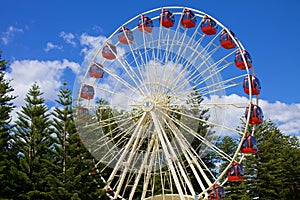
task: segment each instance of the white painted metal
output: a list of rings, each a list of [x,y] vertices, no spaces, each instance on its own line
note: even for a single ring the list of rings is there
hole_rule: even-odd
[[[193,199],[196,194],[207,196],[208,189],[214,184],[224,184],[226,172],[232,161],[241,162],[243,157],[239,152],[243,140],[248,128],[248,116],[244,130],[237,130],[240,121],[231,122],[228,113],[235,113],[241,117],[249,104],[258,102],[258,97],[252,98],[251,91],[249,96],[244,95],[242,91],[242,83],[245,76],[250,74],[255,75],[254,69],[239,70],[234,65],[234,56],[236,51],[244,48],[239,40],[235,37],[236,49],[223,49],[218,42],[222,30],[229,30],[224,25],[214,18],[203,12],[195,9],[178,6],[164,7],[172,12],[176,20],[174,27],[168,29],[163,27],[159,20],[159,15],[163,8],[153,9],[136,16],[129,20],[121,26],[87,56],[77,77],[73,91],[74,110],[78,112],[80,107],[88,108],[90,118],[86,122],[76,118],[76,125],[81,138],[88,141],[87,147],[98,162],[96,166],[103,162],[106,166],[100,170],[100,174],[111,168],[110,176],[101,178],[107,184],[106,188],[114,191],[114,198],[135,199],[138,192],[141,199]],[[241,138],[234,153],[221,150],[215,143],[216,139],[224,135],[230,135]],[[210,36],[201,33],[200,21],[206,15],[214,20],[219,27],[217,34]],[[180,23],[184,9],[189,9],[194,12],[197,18],[197,23],[195,27],[190,29],[183,28]],[[222,161],[229,163],[223,171],[209,168],[204,160],[211,151]],[[151,33],[140,32],[137,27],[137,22],[143,15],[149,16],[153,21],[154,26]],[[131,44],[125,45],[118,41],[118,31],[123,27],[129,28],[133,32],[134,38]],[[110,60],[103,58],[101,52],[107,42],[117,47],[116,60]],[[95,63],[99,66],[104,66],[104,77],[99,79],[91,78],[89,74],[89,68]],[[83,99],[80,95],[84,84],[92,85],[95,90],[95,96],[90,100]],[[198,131],[199,124],[204,124],[208,127],[204,135],[200,135]],[[232,93],[241,97],[242,101],[226,101]],[[208,108],[209,118],[199,118],[199,113]],[[200,93],[193,96],[194,103],[191,94],[196,91]],[[103,100],[102,104],[98,104],[98,100]],[[198,98],[202,99],[201,103],[197,102]]]

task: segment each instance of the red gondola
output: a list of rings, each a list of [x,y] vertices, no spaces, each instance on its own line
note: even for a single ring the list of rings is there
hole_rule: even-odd
[[[91,77],[98,78],[103,78],[104,71],[103,70],[103,66],[101,64],[97,63],[93,63],[90,68],[89,70],[89,74]]]
[[[173,26],[175,21],[174,16],[169,10],[163,9],[160,15],[160,21],[163,27],[164,26],[166,28],[174,27]]]
[[[245,117],[247,120],[249,109],[250,106],[251,110],[250,111],[250,116],[249,123],[252,124],[259,124],[263,122],[263,116],[264,118],[262,110],[258,105],[251,104],[248,108],[247,106],[245,113]]]
[[[207,16],[205,15],[202,20],[201,25],[202,32],[207,35],[211,35],[216,34],[217,29],[217,25],[216,22]]]
[[[250,87],[251,89],[252,95],[256,95],[260,94],[261,89],[261,85],[259,79],[257,77],[250,75],[249,74],[249,78],[248,80],[248,76],[245,77],[244,80],[243,84],[244,92],[249,95],[250,93]],[[250,85],[249,83],[249,79],[250,79]]]
[[[122,27],[119,32],[118,37],[118,39],[121,43],[126,44],[131,44],[134,38],[133,33],[132,31],[125,27]]]
[[[78,119],[82,121],[87,122],[89,121],[89,110],[86,108],[81,107],[80,109],[79,107],[78,114],[79,115]]]
[[[87,99],[88,100],[93,99],[94,95],[94,90],[93,86],[88,85],[84,84],[86,85],[83,85],[81,92],[81,98]]]
[[[242,70],[246,69],[247,67],[248,69],[252,67],[252,62],[250,54],[245,50],[239,51],[241,50],[237,50],[235,57],[235,63],[236,67],[237,67]],[[245,63],[243,59],[243,55],[245,59],[247,65],[245,65]]]
[[[226,30],[224,30],[221,32],[220,39],[220,43],[223,48],[228,49],[235,48],[236,46],[236,45],[233,38],[230,35]],[[230,31],[231,34],[234,38],[234,33]]]
[[[208,192],[208,196],[209,194],[208,200],[225,200],[225,192],[224,187],[220,186],[221,185],[214,184],[210,190]]]
[[[196,17],[194,13],[190,10],[189,9],[185,9],[181,20],[181,24],[185,27],[187,28],[191,28],[195,27],[196,23]]]
[[[244,170],[242,165],[238,163],[235,162],[234,161],[228,170],[228,181],[243,181],[244,179]]]
[[[257,141],[256,141],[255,137],[252,136],[248,134],[246,134],[241,148],[241,152],[245,154],[253,154],[257,153],[258,149],[257,145]]]
[[[153,28],[153,23],[151,19],[149,17],[142,15],[138,22],[138,29],[142,32],[151,33]]]
[[[107,189],[106,192],[109,196],[114,197],[115,196],[115,192],[113,190],[109,189]]]
[[[95,171],[91,171],[93,172],[89,172],[89,175],[95,175],[99,174]]]
[[[110,60],[112,60],[116,58],[117,52],[116,47],[110,44],[106,44],[102,50],[102,56],[107,59]]]

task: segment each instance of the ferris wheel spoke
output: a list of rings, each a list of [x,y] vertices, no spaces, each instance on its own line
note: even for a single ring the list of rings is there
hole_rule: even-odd
[[[108,110],[106,109],[111,107],[107,107],[103,109],[103,107],[99,108],[98,107],[98,112],[100,112],[97,117],[97,121],[90,123],[84,127],[86,128],[90,128],[94,127],[99,128],[100,126],[104,128],[113,126],[114,125],[118,124],[119,126],[118,125],[115,129],[111,130],[114,131],[118,128],[123,128],[121,127],[126,125],[124,124],[132,124],[131,121],[132,120],[137,119],[142,116],[142,113],[136,113],[136,114],[129,117],[127,113],[122,114],[117,116],[113,116],[109,118],[105,119],[102,118],[102,116],[101,112],[104,112]]]
[[[165,123],[172,131],[174,136],[173,139],[175,140],[175,144],[179,144],[180,147],[177,148],[181,150],[182,151],[178,152],[178,158],[182,161],[178,163],[184,163],[181,156],[180,157],[181,152],[184,156],[188,164],[187,165],[184,169],[185,169],[185,173],[187,173],[186,168],[187,167],[191,169],[199,185],[203,190],[205,189],[205,185],[203,183],[197,170],[198,169],[201,175],[204,179],[206,182],[206,184],[211,185],[211,180],[206,176],[208,172],[212,178],[216,179],[212,173],[207,167],[198,155],[193,148],[194,147],[191,147],[189,143],[183,135],[172,121],[173,120],[166,121],[165,119]],[[201,164],[205,167],[206,173],[198,163],[200,159]],[[194,151],[192,154],[191,150],[193,150]],[[182,170],[181,173],[182,175]]]
[[[213,103],[203,103],[203,102],[199,105],[198,103],[178,104],[172,104],[172,106],[178,106],[176,107],[183,106],[186,108],[195,109],[200,109],[204,110],[205,109],[218,108],[222,109],[243,108],[247,108],[248,106],[249,105],[244,102],[228,103],[217,102]],[[241,132],[236,132],[239,133]]]
[[[138,74],[135,73],[137,78],[139,78],[140,83],[144,83],[145,82],[143,74],[145,74],[141,71],[141,67],[146,65],[146,63],[144,59],[143,54],[141,51],[142,47],[143,49],[145,45],[140,46],[138,43],[134,42],[131,44],[129,44],[130,52],[131,52],[131,56],[133,56],[133,60],[132,65],[134,62],[138,71]],[[127,63],[129,62],[125,59],[125,61],[127,64],[127,65],[131,67],[131,63]],[[145,36],[143,32],[143,40],[145,43]],[[144,88],[147,89],[149,88]],[[134,71],[133,69],[132,71]]]
[[[169,75],[166,80],[170,80],[174,75],[176,67],[177,66],[179,62],[179,58],[181,58],[181,56],[179,55],[181,55],[186,51],[187,47],[188,44],[185,44],[184,41],[186,36],[187,30],[188,29],[186,29],[181,36],[181,38],[177,38],[179,39],[176,42],[176,46],[174,43],[172,46],[174,49],[175,47],[177,48],[173,50],[172,48],[170,49],[172,52],[176,52],[174,59],[169,59],[172,60],[174,62],[173,67],[170,72]],[[181,52],[181,50],[185,45],[185,49],[184,47],[183,52]]]
[[[222,155],[224,156],[222,157],[229,159],[227,160],[231,160],[231,157],[229,156],[224,152],[214,145],[204,137],[198,134],[192,129],[186,125],[184,124],[180,121],[174,118],[170,118],[170,120],[171,120],[185,130],[194,137],[198,139],[204,144]],[[203,122],[208,123],[207,121],[200,119],[198,119],[199,121]],[[196,119],[198,118],[194,118],[196,117],[190,116],[190,118]]]
[[[232,159],[232,157],[228,155],[216,146],[209,141],[204,137],[199,134],[198,134],[192,129],[178,120],[170,118],[171,119],[182,128],[188,132],[192,136],[198,139],[204,144],[208,147],[215,151],[217,153],[225,159],[229,161],[233,160]],[[199,119],[199,121],[203,121],[207,123],[207,121]],[[193,116],[192,118],[194,118]]]
[[[166,62],[168,62],[169,54],[173,48],[174,43],[176,43],[175,40],[177,40],[178,34],[179,32],[180,34],[180,30],[181,26],[180,23],[178,23],[172,39],[168,53],[166,56]],[[181,19],[182,18],[184,9],[183,9],[180,15],[180,21]]]
[[[198,31],[195,31],[192,36],[188,39],[188,42],[185,42],[185,39],[187,35],[187,29],[185,29],[184,33],[182,35],[182,39],[178,40],[178,43],[180,43],[180,46],[178,50],[176,50],[176,55],[175,62],[174,66],[177,66],[184,55],[186,55],[188,49],[191,48],[192,44],[199,32]],[[196,41],[197,46],[201,44],[201,42],[203,39],[204,37],[204,33],[197,42]],[[200,24],[199,24],[196,29],[197,30],[200,26]],[[183,51],[181,53],[181,49],[184,47]],[[195,52],[194,50],[193,53]],[[185,63],[184,61],[183,64]],[[181,40],[181,44],[180,42]]]
[[[219,47],[219,45],[217,45],[213,42],[217,39],[218,35],[217,35],[208,43],[203,47],[200,45],[203,44],[204,38],[205,38],[205,34],[203,34],[201,38],[193,43],[195,43],[195,46],[191,45],[193,46],[189,47],[190,48],[192,49],[192,52],[188,57],[184,63],[183,61],[183,65],[188,66],[189,66],[193,63],[199,59],[199,57],[203,58],[205,54],[208,55],[210,55],[206,52],[212,47],[216,49],[220,48]],[[199,48],[203,48],[201,50],[200,52],[196,50],[201,49]],[[212,48],[211,52],[213,50]]]
[[[166,109],[171,112],[173,112],[180,115],[187,117],[193,120],[195,120],[199,122],[201,122],[213,127],[218,127],[223,128],[229,131],[234,132],[241,134],[244,134],[242,133],[241,132],[226,126],[220,124],[214,123],[214,122],[202,119],[196,117],[179,111],[168,109],[170,108],[163,108]],[[235,104],[213,104],[216,108],[216,105],[225,106],[229,106],[233,107],[231,106],[236,107]]]
[[[209,42],[204,45],[206,46],[203,46],[200,52],[199,53],[199,54],[204,55],[204,52],[208,52],[210,50],[212,51],[214,49],[219,49],[219,43],[218,45],[216,41],[218,41],[220,36],[220,32],[216,34]],[[198,45],[197,43],[197,47],[201,45],[200,44]],[[208,53],[207,55],[209,55]]]
[[[96,144],[101,144],[94,149],[94,153],[98,151],[102,153],[103,149],[108,149],[107,154],[102,156],[102,159],[98,162],[102,162],[107,159],[109,160],[109,164],[113,161],[115,161],[112,159],[108,159],[110,156],[115,154],[115,148],[117,152],[118,155],[119,153],[118,149],[122,148],[126,143],[130,137],[130,135],[133,131],[136,125],[133,122],[130,127],[125,128],[124,130],[120,131],[120,127],[121,128],[126,125],[126,121],[122,122],[122,124],[119,120],[118,125],[120,126],[118,126],[114,129],[109,131],[105,135],[94,142]],[[105,128],[105,126],[102,127]],[[117,134],[114,133],[116,132]]]
[[[221,59],[210,65],[197,76],[195,76],[194,80],[196,80],[196,83],[200,78],[200,77],[204,75],[207,71],[210,71],[210,75],[206,77],[205,78],[205,79],[200,81],[200,85],[203,81],[205,81],[219,73],[220,73],[231,65],[234,62],[230,62],[226,61],[226,58],[232,55],[230,54],[228,54]],[[225,63],[225,64],[218,67],[221,63]],[[193,80],[192,78],[191,80]]]
[[[200,71],[201,67],[207,62],[208,62],[211,57],[220,49],[220,46],[216,45],[212,45],[213,43],[213,39],[208,45],[199,52],[198,53],[197,49],[194,49],[193,52],[187,60],[188,61],[189,61],[187,66],[186,64],[186,68],[188,68],[199,59],[200,56],[202,60],[202,61],[196,69],[195,67],[194,73],[197,71]],[[227,58],[233,54],[233,51],[230,51],[230,52],[224,55],[217,61],[211,65],[207,69],[217,66],[222,62],[228,63],[228,61],[226,61],[226,57]],[[213,49],[210,50],[210,52],[205,51],[212,46],[213,46]],[[189,75],[192,77],[194,77],[194,74]],[[190,77],[187,78],[190,79]],[[202,59],[203,58],[205,59]]]
[[[135,75],[136,79],[137,78],[141,85],[143,85],[143,83],[145,83],[144,77],[142,72],[141,69],[142,66],[146,66],[145,65],[142,61],[141,64],[138,60],[138,57],[137,56],[142,54],[137,50],[133,49],[132,45],[130,43],[129,47],[130,46],[131,55],[133,56],[133,62],[135,63],[137,70],[137,71],[136,73],[133,69],[130,71],[133,71]],[[128,62],[125,58],[124,62],[131,68],[132,68],[131,63],[128,63]],[[145,87],[145,89],[148,93],[149,92],[149,88]],[[137,53],[138,51],[139,53],[139,54]],[[139,57],[141,58],[140,55]]]
[[[220,63],[224,62],[226,58],[230,56],[232,54],[229,54],[227,55],[218,61],[213,64],[209,66],[198,74],[196,76],[196,73],[200,68],[203,64],[204,62],[197,67],[192,73],[188,73],[191,74],[187,77],[186,77],[184,82],[180,84],[178,82],[180,80],[182,80],[180,76],[183,76],[184,72],[189,66],[185,67],[182,71],[183,72],[178,75],[178,78],[175,79],[178,81],[173,83],[173,85],[179,85],[179,87],[177,87],[176,91],[182,90],[183,88],[187,86],[192,82],[196,83],[195,84],[194,87],[197,87],[204,83],[206,81],[218,74],[225,69],[231,65],[231,63],[229,62],[222,66],[218,69],[216,68]],[[209,76],[206,76],[205,78],[201,78],[202,77],[204,76],[204,74],[208,72],[209,70]],[[203,80],[199,80],[200,78],[202,79]]]
[[[154,145],[153,150],[150,156],[150,160],[148,166],[146,166],[145,173],[143,188],[141,199],[144,199],[148,190],[149,183],[151,178],[153,169],[155,165],[155,159],[157,155],[159,148],[159,140],[156,133],[154,131]]]
[[[140,118],[138,123],[137,126],[136,126],[131,138],[130,138],[123,151],[121,156],[116,165],[116,166],[110,176],[107,182],[110,184],[120,167],[122,162],[124,162],[125,157],[127,154],[129,150],[132,146],[132,145],[135,146],[137,145],[137,140],[134,139],[141,135],[141,125],[145,118],[146,114],[147,113],[143,113],[143,116]]]
[[[133,81],[136,87],[140,92],[141,93],[145,96],[145,91],[144,91],[139,87],[143,82],[144,81],[140,79],[140,74],[139,76],[127,61],[124,57],[124,60],[123,61],[119,61],[119,62],[123,68],[126,72],[128,76],[129,78],[130,76],[130,81]],[[138,70],[140,67],[141,66],[137,66]],[[146,87],[145,90],[147,89]]]
[[[199,90],[200,93],[204,96],[208,94],[214,93],[219,90],[224,89],[225,89],[236,86],[241,85],[242,85],[242,81],[241,83],[240,78],[244,77],[244,75],[240,75],[240,76],[233,77],[213,84],[203,87],[202,86]],[[210,90],[212,88],[215,90]]]
[[[110,70],[106,68],[105,67],[104,71],[111,76],[119,83],[124,86],[135,94],[138,95],[143,96],[143,94],[138,92],[137,91],[132,85],[125,80],[121,78],[121,77]]]
[[[171,159],[167,159],[168,165],[171,171],[172,176],[179,194],[180,198],[184,198],[182,187],[180,183],[179,177],[177,176],[175,164],[174,155],[170,154],[173,152],[169,152],[169,149],[166,143],[165,139],[163,135],[163,129],[161,124],[158,119],[156,115],[153,111],[150,111],[151,116],[155,127],[155,129],[157,132],[158,137],[164,151],[165,156]]]
[[[141,52],[144,54],[141,55],[144,60],[145,66],[145,70],[144,77],[146,74],[146,81],[152,80],[150,79],[150,75],[149,68],[147,65],[149,65],[149,63],[150,57],[148,53],[149,51],[147,47],[148,47],[148,43],[152,43],[151,42],[151,39],[150,42],[148,41],[150,40],[146,38],[150,36],[144,32],[146,31],[143,30],[142,32],[143,40],[143,49],[144,47],[143,51],[145,52]],[[144,28],[144,26],[142,27]]]
[[[108,133],[100,138],[94,142],[94,145],[96,145],[95,150],[94,148],[93,152],[100,152],[102,155],[103,150],[106,150],[107,153],[105,155],[101,156],[101,158],[98,163],[103,162],[105,161],[103,160],[108,160],[108,164],[110,164],[115,160],[113,159],[107,159],[111,157],[111,156],[116,157],[120,155],[122,151],[120,151],[126,144],[126,140],[127,142],[129,137],[130,139],[130,133],[134,131],[135,125],[131,125],[131,127],[128,127],[126,130],[122,131],[115,135],[112,134],[113,132]],[[108,136],[112,135],[111,136],[111,137]]]
[[[137,125],[130,120],[137,119],[143,115],[141,114],[133,116],[129,118],[125,114],[124,117],[121,116],[109,118],[105,120],[100,120],[97,124],[103,125],[101,127],[105,129],[105,128],[109,128],[111,129],[104,134],[103,133],[104,136],[109,135],[114,136],[109,140],[106,142],[111,142],[116,139],[121,137],[118,142],[123,142],[123,138],[124,139],[129,136],[132,131],[133,133],[133,131],[135,127]],[[114,127],[114,126],[116,127],[112,129],[109,127]],[[118,121],[114,119],[119,119]],[[130,125],[128,128],[128,124]],[[99,142],[98,140],[95,142]],[[118,145],[118,143],[115,144]],[[122,129],[124,130],[119,130]]]
[[[234,87],[243,84],[240,82],[234,82],[235,79],[237,79],[238,78],[233,78],[233,79],[224,80],[224,81],[213,84],[208,86],[202,87],[197,90],[198,91],[200,95],[194,96],[194,98],[196,98],[209,97],[210,95],[225,96],[225,94],[221,95],[218,95],[218,92],[222,91],[226,89]],[[179,96],[184,97],[188,97],[189,94],[190,96],[190,90],[191,92],[193,88],[197,88],[195,87],[194,87],[189,90],[182,91],[178,91]]]
[[[134,158],[137,152],[136,148],[139,142],[139,138],[141,138],[142,134],[142,130],[140,124],[139,124],[136,129],[135,132],[138,134],[134,134],[133,132],[133,135],[129,141],[128,145],[129,143],[130,145],[130,141],[132,138],[136,138],[132,145],[131,150],[130,152],[129,149],[130,148],[125,148],[124,151],[124,158],[127,153],[128,157],[129,158],[121,162],[125,162],[122,170],[121,173],[119,181],[115,195],[116,196],[118,196],[120,192],[124,182],[125,178],[127,175],[130,165],[130,164]],[[142,119],[139,121],[141,122],[144,120]],[[128,147],[128,146],[129,145],[125,146]],[[145,116],[144,114],[143,116]]]
[[[186,141],[186,145],[184,149],[191,155],[196,155],[194,156],[196,157],[190,156],[194,158],[199,158],[197,159],[201,160],[202,165],[206,167],[204,168],[209,172],[212,177],[214,177],[214,176],[206,166],[199,156],[195,148],[191,147],[189,142],[187,141],[186,137],[192,136],[200,141],[208,147],[213,150],[226,160],[230,161],[233,159],[232,158],[213,144],[204,137],[199,134],[198,134],[189,127],[180,121],[175,118],[173,118],[163,113],[169,120],[167,121],[166,122],[169,127],[174,130],[173,132],[174,138],[178,140],[178,138],[183,139],[180,141]],[[176,124],[188,133],[188,134],[183,133],[177,128],[175,124]],[[205,174],[201,167],[197,167],[201,172],[202,175],[205,176]],[[207,178],[207,182],[210,183],[208,180]]]
[[[149,65],[153,65],[152,67],[154,68],[153,72],[149,74],[154,83],[160,83],[160,79],[159,77],[160,71],[159,67],[160,63],[158,61],[159,59],[157,57],[160,47],[160,43],[159,40],[155,41],[152,34],[151,37],[151,41],[152,45],[151,50],[152,48],[152,55],[151,57],[152,59],[150,63],[149,61]],[[152,87],[154,91],[152,92],[155,94],[160,94],[159,92],[160,88],[156,85]],[[159,33],[159,37],[160,37],[161,31],[162,28],[160,27]],[[157,51],[157,53],[155,53],[155,48]]]
[[[190,81],[191,82],[196,83],[195,86],[201,85],[202,84],[206,81],[212,78],[230,66],[233,63],[227,63],[219,68],[217,68],[217,65],[221,62],[217,63],[217,62],[212,65],[209,66],[200,73],[197,75],[193,77],[188,77]],[[209,75],[204,78],[202,78],[205,73],[208,73],[209,71]]]
[[[165,36],[161,36],[164,38],[158,43],[162,43],[162,44],[158,50],[161,52],[162,56],[160,60],[164,61],[163,62],[163,66],[162,73],[160,75],[160,79],[161,83],[164,83],[167,78],[166,79],[168,60],[168,55],[170,51],[170,45],[171,47],[170,40],[170,31],[168,28],[167,33]],[[161,88],[158,92],[158,93],[162,93],[163,90]]]
[[[177,39],[176,41],[171,41],[173,42],[170,47],[169,51],[168,50],[169,54],[165,56],[168,62],[171,61],[173,62],[173,66],[168,74],[168,75],[165,80],[167,81],[167,87],[170,87],[170,83],[169,83],[172,79],[176,70],[179,60],[180,56],[180,52],[184,45],[184,41],[187,31],[187,29],[185,29],[182,35],[182,37]],[[173,58],[171,57],[172,55],[170,52],[175,53],[175,57]],[[176,32],[175,35],[177,35]],[[177,49],[172,49],[175,48]]]
[[[173,138],[176,139],[181,148],[183,154],[187,161],[188,165],[191,169],[196,178],[197,181],[202,190],[205,190],[205,186],[202,181],[199,174],[198,173],[197,169],[199,170],[202,176],[205,180],[208,185],[211,185],[211,181],[208,178],[206,174],[200,165],[198,165],[198,159],[200,159],[198,155],[194,152],[190,151],[193,150],[193,149],[190,144],[182,134],[171,119],[170,120],[169,122],[165,121],[165,122],[172,131],[173,132],[174,132],[176,136]],[[211,175],[213,174],[209,171]],[[197,170],[195,167],[196,164]]]
[[[132,102],[134,102],[137,104],[119,104],[116,106],[125,107],[130,107],[128,106],[138,107],[140,105],[141,101],[137,100],[139,99],[133,98],[134,97],[128,95],[127,93],[123,92],[117,92],[103,88],[99,87],[96,87],[97,90],[106,94],[109,94],[114,96],[115,97],[126,99]],[[135,94],[137,94],[136,92]]]
[[[132,199],[134,195],[139,182],[146,166],[149,158],[152,158],[148,156],[152,155],[151,154],[151,150],[154,150],[155,148],[154,144],[155,140],[156,135],[155,137],[154,133],[151,138],[150,142],[147,148],[147,150],[144,157],[143,161],[137,174],[137,176],[134,182],[134,184],[132,188],[130,193],[129,200],[131,200]],[[157,152],[152,151],[155,153]],[[154,149],[153,147],[154,145]]]

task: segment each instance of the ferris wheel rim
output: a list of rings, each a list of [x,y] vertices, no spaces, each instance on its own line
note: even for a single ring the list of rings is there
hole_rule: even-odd
[[[164,9],[162,8],[169,9],[189,9],[195,12],[197,17],[208,15],[205,13],[192,8],[177,6],[168,6],[164,7],[158,8],[144,12],[134,17],[123,24],[123,25],[116,29],[116,31],[112,33],[102,45],[97,50],[92,59],[91,59],[94,63],[97,57],[105,46],[105,44],[112,40],[114,36],[116,36],[120,29],[121,28],[129,24],[133,21],[139,18],[140,16],[148,14],[157,11]],[[158,103],[153,100],[148,100],[147,98],[143,100],[142,101],[143,104],[136,104],[143,108],[144,112],[143,116],[140,120],[136,130],[138,135],[142,133],[137,130],[141,127],[141,123],[146,119],[145,117],[147,112],[151,113],[152,117],[152,120],[155,120],[156,116],[157,115],[152,112],[153,106],[157,104],[155,103]],[[230,159],[231,157],[231,162],[235,160],[236,158],[242,143],[240,142],[234,156],[229,156]],[[241,50],[245,49],[237,38],[236,40],[234,40],[237,46],[237,49]],[[218,182],[219,182],[220,178],[222,178],[226,172],[224,169],[223,174],[221,174],[218,179],[217,177],[214,182],[210,182],[209,184],[212,185]],[[219,26],[221,26],[223,30],[229,31],[226,27],[213,17],[209,16],[211,18],[215,20]],[[241,136],[242,134],[242,140],[244,137],[246,132],[245,128],[244,132],[237,131]],[[85,82],[85,80],[88,75],[88,69],[85,74],[82,82]],[[252,95],[249,95],[249,99],[248,104],[252,103]],[[121,189],[121,188],[120,185],[117,189],[117,193],[118,195]],[[250,70],[246,67],[246,74],[250,74]],[[109,74],[114,74],[111,72],[109,72],[109,69],[104,69],[106,70],[105,72]],[[120,78],[120,84],[125,84],[126,80],[122,82],[122,78]],[[246,127],[248,127],[249,117],[251,115],[248,115],[247,124],[246,122]],[[156,130],[160,130],[161,125],[159,123],[155,125],[160,128]],[[111,94],[112,93],[118,94],[114,90],[110,90]],[[184,124],[178,126],[183,129],[185,128]],[[148,106],[145,106],[146,103],[150,103],[152,107]],[[102,64],[100,65],[104,64],[110,61],[104,60]],[[77,101],[79,102],[80,100],[80,96],[78,95]],[[213,146],[210,148],[214,149],[218,149],[217,147]],[[133,95],[137,90],[132,89]],[[252,74],[255,74],[253,67],[252,69]],[[116,104],[112,104],[112,106],[121,106]],[[209,188],[207,188],[202,192],[206,192]],[[178,114],[184,115],[186,115],[182,112]],[[218,124],[210,123],[212,124],[210,125],[220,125]],[[133,55],[133,51],[131,48],[130,51]],[[124,104],[125,107],[131,105],[127,104],[129,105]],[[131,30],[135,30],[138,28],[136,27]],[[179,122],[174,121],[173,123],[175,122],[179,124],[181,123]],[[118,46],[119,45],[117,41],[116,46]],[[80,94],[81,92],[82,86],[79,92]],[[162,135],[159,137],[167,137]],[[207,145],[211,145],[206,141]],[[113,179],[111,175],[110,181]],[[190,129],[186,128],[187,132]],[[226,171],[229,167],[229,164],[226,169]],[[189,117],[191,118],[197,120],[193,117]],[[123,124],[121,121],[118,123]],[[232,37],[233,39],[233,35],[229,35]],[[145,86],[146,90],[148,86]],[[231,129],[229,130],[233,131],[235,130]],[[196,134],[193,135],[196,137]],[[191,193],[195,194],[195,192]],[[140,77],[142,77],[141,74]],[[160,27],[161,29],[161,24]],[[230,32],[228,33],[231,34]],[[147,65],[147,60],[146,63]],[[185,116],[188,117],[190,116]],[[183,195],[182,193],[181,196]]]

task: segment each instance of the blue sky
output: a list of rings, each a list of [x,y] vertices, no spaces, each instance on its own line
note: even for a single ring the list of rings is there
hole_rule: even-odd
[[[175,5],[191,7],[207,13],[215,18],[227,27],[233,30],[246,49],[250,52],[256,73],[262,83],[261,102],[266,118],[270,118],[277,123],[280,129],[287,134],[300,136],[300,103],[299,84],[300,64],[299,53],[300,41],[298,37],[300,30],[300,2],[296,0],[277,1],[265,0],[254,0],[250,1],[230,0],[225,1],[215,0],[180,0],[161,1],[157,0],[145,1],[129,0],[125,1],[117,0],[113,1],[85,0],[72,1],[50,0],[10,0],[1,2],[0,23],[0,49],[3,53],[2,58],[10,61],[11,68],[8,77],[13,79],[12,83],[19,97],[16,101],[16,105],[22,105],[24,97],[30,85],[35,81],[40,84],[47,100],[55,99],[62,81],[67,80],[71,88],[76,75],[75,74],[89,49],[93,47],[93,41],[103,40],[111,34],[122,24],[133,17],[145,11],[164,6],[171,6]]]

